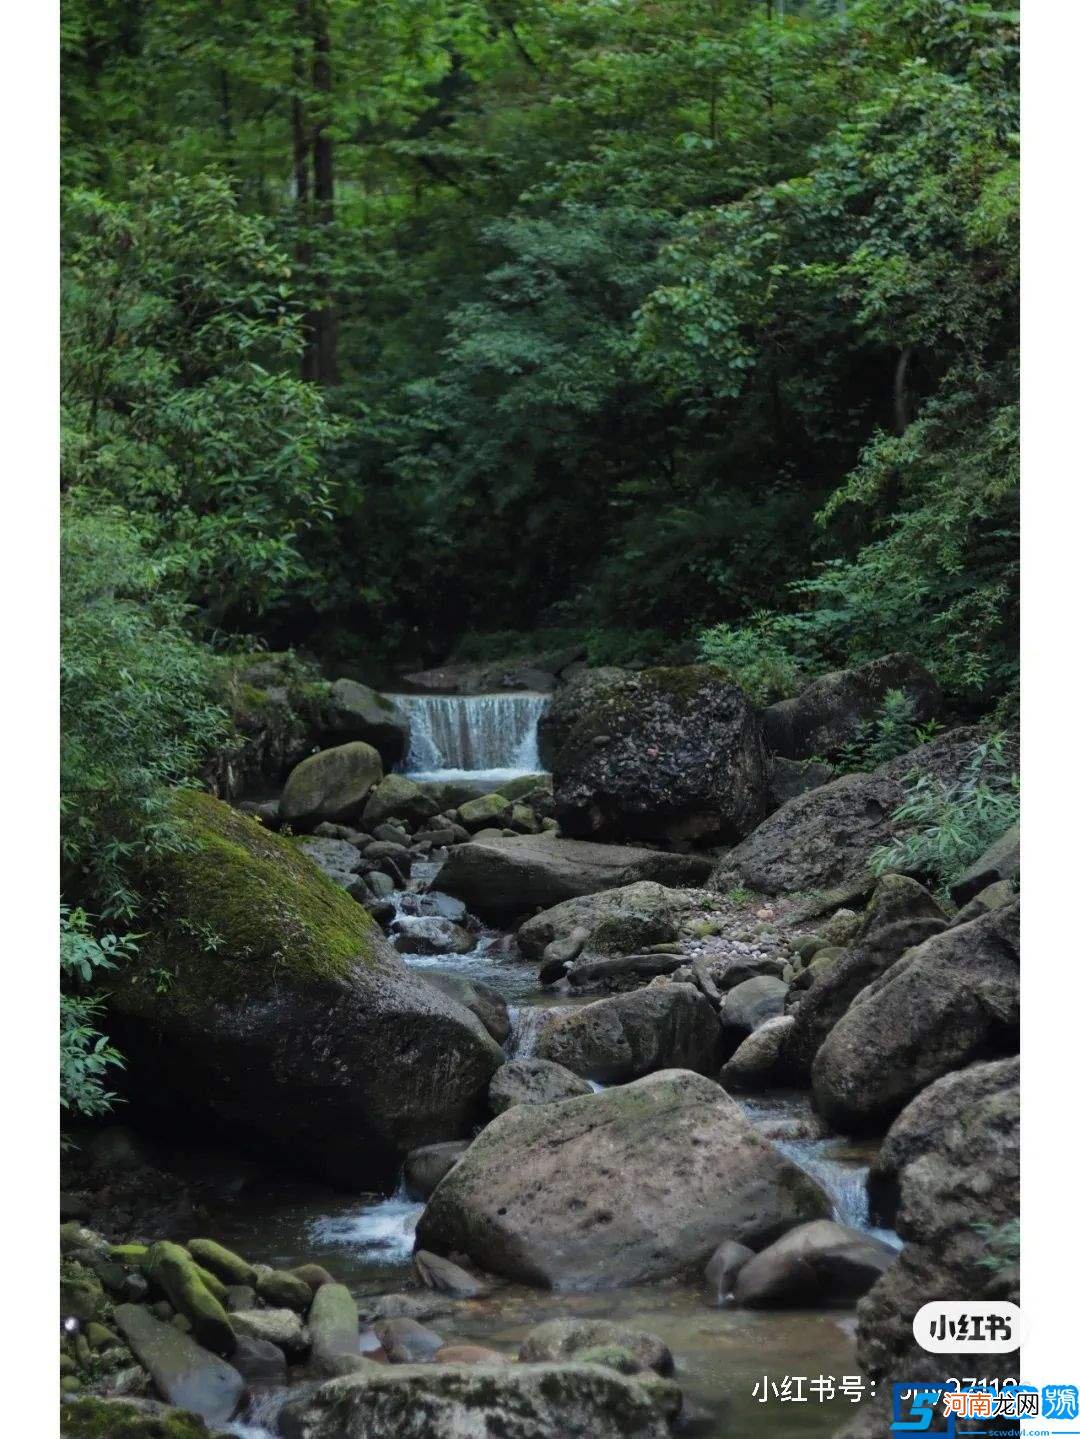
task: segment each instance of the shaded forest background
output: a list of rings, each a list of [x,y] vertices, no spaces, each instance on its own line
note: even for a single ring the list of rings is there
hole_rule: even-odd
[[[711,658],[767,703],[826,669],[904,647],[933,669],[955,714],[1012,716],[1017,680],[1018,12],[967,0],[65,0],[62,18],[63,855],[65,890],[79,906],[63,912],[65,1093],[92,1112],[108,1056],[86,985],[133,942],[140,860],[173,843],[164,796],[231,736],[221,668],[238,649],[301,647],[364,679],[448,657],[496,658],[572,641],[595,663]]]

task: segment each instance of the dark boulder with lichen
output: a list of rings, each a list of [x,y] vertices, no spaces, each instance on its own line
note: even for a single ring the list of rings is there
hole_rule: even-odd
[[[110,1000],[111,1030],[128,1060],[128,1095],[136,1106],[157,1111],[174,1127],[236,1132],[283,1162],[350,1185],[392,1180],[406,1152],[420,1145],[463,1136],[483,1110],[487,1085],[503,1054],[473,1014],[408,970],[361,906],[320,871],[297,847],[206,794],[183,790],[174,800],[185,848],[161,861],[144,878],[156,918],[135,959],[117,972]]]
[[[692,841],[734,841],[748,833],[767,811],[769,787],[768,765],[760,718],[741,689],[709,665],[655,668],[628,675],[595,691],[559,748],[553,764],[556,816],[565,835]]]

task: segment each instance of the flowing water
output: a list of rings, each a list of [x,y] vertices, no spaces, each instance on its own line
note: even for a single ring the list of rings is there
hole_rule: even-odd
[[[548,702],[548,696],[534,691],[470,695],[400,694],[389,696],[410,720],[410,747],[400,769],[414,779],[473,780],[495,784],[517,776],[541,771],[537,738],[537,724]]]
[[[764,1378],[858,1375],[850,1310],[746,1311],[722,1304],[703,1282],[671,1282],[610,1292],[560,1295],[507,1284],[485,1300],[462,1302],[429,1324],[457,1341],[479,1343],[513,1355],[530,1328],[549,1318],[571,1316],[606,1318],[660,1334],[676,1356],[686,1406],[679,1432],[698,1439],[828,1439],[854,1417],[850,1400],[799,1404],[760,1404],[753,1387]],[[359,1294],[389,1293],[412,1285],[411,1254],[422,1206],[401,1187],[390,1197],[350,1195],[287,1179],[252,1203],[217,1216],[213,1230],[252,1260],[286,1268],[305,1262],[321,1263]],[[397,696],[413,720],[412,744],[404,769],[442,778],[536,771],[536,724],[547,697],[513,694],[476,696]],[[512,1057],[531,1054],[541,1027],[553,1013],[594,999],[539,988],[534,966],[522,962],[510,937],[462,916],[458,902],[437,892],[437,864],[416,864],[408,889],[395,895],[396,918],[411,914],[439,914],[472,924],[477,943],[466,955],[402,956],[417,971],[456,974],[491,985],[506,999],[513,1029],[505,1049]],[[835,1219],[867,1230],[866,1176],[872,1150],[836,1136],[822,1136],[805,1092],[746,1097],[742,1104],[750,1120],[824,1187],[833,1200]],[[240,1439],[274,1439],[281,1394],[264,1394],[230,1431]],[[899,1244],[894,1234],[873,1230],[890,1243]]]

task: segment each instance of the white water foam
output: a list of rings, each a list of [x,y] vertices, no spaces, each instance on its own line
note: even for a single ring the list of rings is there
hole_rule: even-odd
[[[408,1197],[402,1183],[391,1197],[371,1201],[351,1215],[329,1216],[315,1220],[310,1226],[311,1237],[318,1242],[342,1245],[357,1249],[374,1262],[383,1262],[388,1266],[398,1266],[409,1261],[413,1250],[416,1227],[425,1205]]]

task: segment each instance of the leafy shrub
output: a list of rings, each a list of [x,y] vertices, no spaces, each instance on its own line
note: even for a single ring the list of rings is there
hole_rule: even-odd
[[[872,854],[869,867],[877,875],[893,869],[927,875],[940,889],[947,889],[1019,816],[1019,779],[1008,756],[1005,736],[997,734],[975,747],[961,780],[950,786],[933,776],[912,774],[907,781],[907,796],[892,816],[905,832]]]
[[[138,940],[132,935],[119,936],[109,933],[95,938],[85,911],[60,905],[60,965],[62,989],[60,1003],[60,1101],[64,1110],[91,1118],[108,1111],[117,1096],[105,1088],[105,1072],[110,1068],[123,1066],[123,1059],[98,1028],[103,1002],[88,990],[99,970],[116,968],[116,962],[132,954]]]
[[[753,702],[763,706],[796,693],[806,681],[802,664],[789,648],[783,632],[783,623],[779,617],[759,612],[747,625],[720,624],[704,631],[698,639],[701,658],[714,665],[742,687]]]
[[[933,737],[942,728],[938,722],[932,720],[923,725],[917,724],[914,701],[902,690],[892,689],[886,692],[882,704],[874,717],[859,722],[855,736],[843,745],[835,762],[838,768],[845,773],[872,770],[908,752]]]

